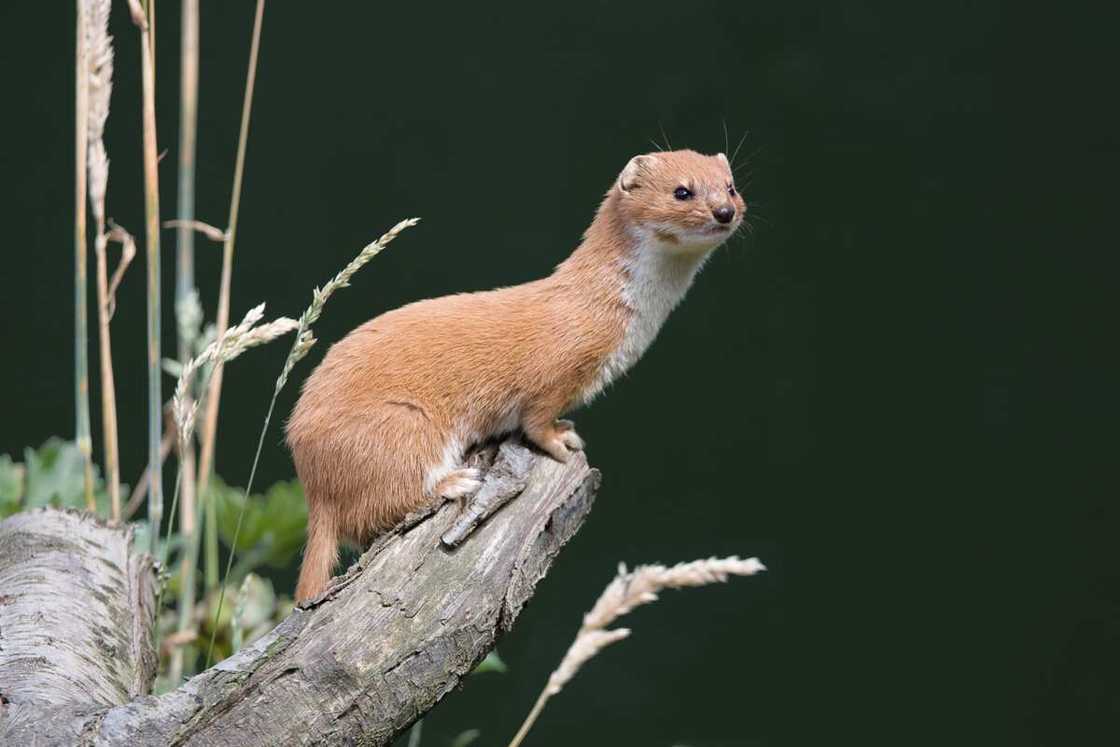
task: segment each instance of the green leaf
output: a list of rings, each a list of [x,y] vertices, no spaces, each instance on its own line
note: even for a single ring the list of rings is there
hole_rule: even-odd
[[[246,506],[244,491],[230,487],[216,477],[211,482],[211,490],[215,498],[219,534],[226,547],[232,546],[239,514],[244,505],[244,516],[236,548],[237,553],[253,553],[254,567],[262,562],[275,567],[286,567],[304,544],[307,519],[307,509],[302,489],[297,481],[276,483],[263,495],[253,495]]]
[[[83,457],[75,444],[53,436],[37,450],[29,448],[25,449],[25,464],[27,476],[25,508],[38,508],[47,506],[84,508],[84,476]]]
[[[480,674],[490,672],[504,673],[508,671],[508,667],[500,657],[497,650],[491,650],[484,659],[472,672],[472,674]]]
[[[454,738],[450,743],[450,747],[467,747],[478,739],[481,734],[481,731],[477,729],[471,729],[462,732]]]
[[[168,567],[176,565],[172,558],[174,553],[184,547],[184,538],[179,532],[173,532],[168,539],[161,533],[156,558],[168,557]],[[139,552],[148,553],[151,546],[151,525],[145,518],[130,523],[133,528],[133,547]],[[169,582],[168,590],[178,590],[178,577],[176,573]],[[100,510],[100,494],[95,496]]]
[[[145,519],[132,522],[133,529],[132,542],[133,550],[142,553],[148,553],[151,547],[151,524]]]
[[[218,476],[211,478],[209,490],[214,500],[216,511],[219,534],[227,548],[232,545],[240,511],[246,506],[245,515],[239,536],[236,549],[240,552],[253,547],[261,540],[258,524],[259,511],[254,509],[252,504],[246,505],[245,495],[242,490],[228,486]]]
[[[268,562],[275,567],[285,567],[301,549],[305,541],[307,521],[307,506],[302,487],[298,481],[277,483],[269,489],[265,495],[264,515],[262,521],[271,537],[271,551],[268,557]]]
[[[221,590],[216,588],[206,595],[204,606],[204,626],[207,631],[216,631],[221,635],[228,631],[236,608],[233,603],[237,598],[237,588],[227,587],[219,618],[215,621],[214,614],[218,607],[218,602],[221,595]]]
[[[26,498],[23,505],[23,509],[46,507],[85,509],[84,459],[76,444],[57,437],[52,437],[36,450],[25,448],[26,488]],[[98,515],[108,516],[110,502],[97,466],[92,464],[94,498]]]
[[[272,619],[276,603],[276,596],[270,581],[254,574],[248,574],[238,593],[237,604],[239,623],[243,630],[253,629]]]
[[[14,462],[9,455],[0,455],[0,519],[10,515],[20,510],[24,488],[26,471],[24,465]]]

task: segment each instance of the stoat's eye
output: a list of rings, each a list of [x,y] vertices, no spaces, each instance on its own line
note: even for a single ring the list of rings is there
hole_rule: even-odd
[[[687,200],[693,197],[693,193],[687,188],[683,186],[680,186],[674,190],[674,197],[678,200]]]
[[[735,185],[729,185],[728,188],[728,192],[729,196],[733,197],[736,196],[736,190],[734,186]]]

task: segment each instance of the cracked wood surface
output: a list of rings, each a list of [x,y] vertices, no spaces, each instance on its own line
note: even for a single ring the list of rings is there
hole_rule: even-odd
[[[74,743],[82,726],[75,714],[93,712],[126,702],[148,692],[157,664],[152,633],[156,586],[150,558],[132,546],[132,531],[111,528],[85,513],[44,509],[14,515],[0,523],[0,744]]]
[[[112,708],[91,707],[64,725],[44,724],[46,743],[73,743],[66,735],[81,733],[81,743],[114,745],[387,744],[458,685],[510,627],[562,546],[574,535],[590,510],[600,477],[579,452],[563,465],[509,440],[502,444],[483,482],[484,495],[503,496],[524,485],[520,495],[485,519],[471,520],[473,534],[452,549],[440,541],[462,516],[457,503],[446,503],[414,517],[377,541],[345,575],[335,579],[322,595],[297,609],[278,627],[237,654],[189,680],[178,689],[159,697],[142,697]]]

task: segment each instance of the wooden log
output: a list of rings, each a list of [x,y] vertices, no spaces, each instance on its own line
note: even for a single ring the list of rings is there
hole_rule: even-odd
[[[156,581],[150,557],[133,546],[131,529],[111,528],[86,513],[41,509],[14,515],[0,523],[0,744],[76,743],[84,725],[83,715],[125,703],[148,692],[158,663],[153,638]]]
[[[323,594],[300,607],[270,633],[164,696],[136,698],[115,706],[86,697],[84,713],[68,710],[48,722],[40,720],[39,744],[71,744],[79,734],[81,743],[101,745],[388,744],[456,687],[511,626],[560,549],[579,530],[591,507],[600,479],[580,452],[563,465],[514,441],[503,442],[483,480],[482,495],[505,495],[513,484],[525,486],[516,498],[459,526],[458,546],[451,548],[440,541],[470,509],[449,502],[411,518],[376,542],[345,575],[335,579]],[[44,714],[60,702],[44,687],[35,707]],[[103,623],[82,614],[77,625]],[[70,543],[59,551],[63,557],[78,550]],[[54,584],[40,582],[50,597]],[[27,572],[37,573],[34,561]]]

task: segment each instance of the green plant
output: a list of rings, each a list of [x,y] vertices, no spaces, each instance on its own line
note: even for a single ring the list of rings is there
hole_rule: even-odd
[[[215,508],[218,532],[224,545],[232,550],[243,554],[232,575],[236,579],[248,570],[266,565],[275,568],[287,567],[296,557],[304,544],[307,518],[307,508],[302,487],[297,481],[279,482],[260,495],[247,496],[243,490],[227,486],[219,477],[214,477],[210,487]],[[244,517],[240,534],[236,530],[238,517],[244,511]]]
[[[0,455],[0,520],[20,510],[20,504],[26,478],[26,469],[20,464],[13,461],[9,455]]]
[[[202,598],[194,613],[193,626],[184,631],[179,630],[178,614],[169,607],[162,610],[159,621],[162,645],[160,673],[154,690],[158,695],[180,685],[180,677],[171,675],[170,661],[178,655],[187,674],[193,673],[203,652],[204,641],[212,635],[215,639],[215,651],[220,658],[224,658],[251,644],[281,622],[293,610],[294,602],[288,595],[277,594],[272,583],[268,578],[252,573],[246,573],[239,583],[228,588],[226,594],[232,602],[220,615],[215,614],[219,591],[214,589]]]
[[[470,729],[462,732],[450,741],[449,747],[468,747],[476,742],[481,735],[481,731],[477,729]]]
[[[500,657],[496,649],[488,653],[486,657],[477,665],[471,674],[480,674],[492,672],[497,673],[504,673],[508,671],[508,667]]]
[[[24,462],[17,463],[8,455],[0,455],[0,519],[19,511],[45,507],[87,509],[86,488],[86,464],[84,454],[75,442],[53,436],[36,449],[28,447],[24,451]],[[98,511],[106,512],[111,501],[96,466],[91,467],[89,473],[90,494]]]

